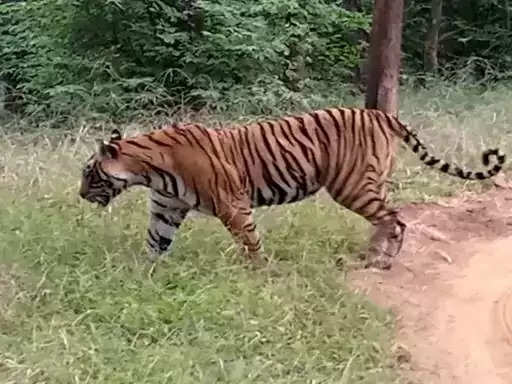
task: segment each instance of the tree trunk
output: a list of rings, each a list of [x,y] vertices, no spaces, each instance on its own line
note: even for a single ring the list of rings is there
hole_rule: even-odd
[[[398,109],[398,92],[401,54],[401,42],[403,10],[403,0],[375,0],[369,53],[368,80],[365,104],[365,108],[379,109],[390,114],[397,115]]]
[[[355,68],[354,68],[352,81],[358,85],[359,89],[363,92],[366,85],[367,75],[366,67],[366,63],[367,49],[365,49],[361,52],[361,56],[365,59],[361,59],[359,65]],[[345,9],[352,12],[363,12],[362,0],[340,0],[340,6]],[[369,42],[369,35],[364,29],[360,29],[356,31],[349,35],[349,42],[355,45],[364,41],[365,42]]]
[[[506,27],[507,31],[510,31],[511,29],[511,14],[510,9],[509,0],[505,0],[506,14]]]
[[[303,42],[305,37],[303,33],[299,31],[295,31],[289,35],[285,44],[288,49],[288,54],[285,56],[287,64],[284,70],[283,78],[287,88],[295,92],[299,92],[303,90],[304,85],[304,81],[306,77],[306,57],[307,53]],[[285,14],[283,22],[287,25],[292,25],[293,21],[304,22],[305,24],[305,20],[297,20],[296,12],[290,11]]]
[[[431,5],[431,22],[426,35],[424,51],[424,71],[431,73],[435,73],[438,68],[438,57],[439,37],[439,33],[441,25],[442,12],[443,0],[432,0]]]
[[[361,0],[343,0],[341,6],[344,8],[350,11],[355,11],[360,12],[362,11],[362,7]]]
[[[185,20],[188,25],[190,31],[198,33],[202,32],[204,22],[203,17],[203,12],[198,0],[183,0],[182,3],[183,8],[183,13]]]

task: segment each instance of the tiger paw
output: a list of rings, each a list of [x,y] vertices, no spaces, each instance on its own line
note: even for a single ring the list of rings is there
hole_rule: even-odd
[[[364,268],[373,268],[381,270],[388,270],[392,268],[392,255],[388,254],[382,244],[372,244],[366,252],[362,252],[359,254],[359,258],[364,264]]]
[[[269,259],[265,256],[264,255],[260,255],[258,256],[254,256],[247,259],[247,263],[250,267],[252,269],[263,269],[267,267],[270,263]]]
[[[149,276],[153,276],[157,268],[161,268],[167,266],[169,266],[169,262],[166,258],[159,254],[152,253],[148,253],[138,258],[140,259],[140,264],[144,270],[146,270]]]
[[[375,268],[381,270],[390,270],[392,267],[392,259],[389,257],[385,255],[381,255],[377,256],[374,256],[368,259],[365,264],[365,268]]]

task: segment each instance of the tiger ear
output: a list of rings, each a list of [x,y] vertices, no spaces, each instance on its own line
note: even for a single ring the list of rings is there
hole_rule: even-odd
[[[117,128],[114,128],[111,133],[110,141],[114,141],[121,140],[122,138],[122,136],[120,132]]]
[[[97,140],[98,152],[100,156],[101,159],[113,159],[117,158],[118,153],[116,148],[112,145],[103,142],[103,140]]]

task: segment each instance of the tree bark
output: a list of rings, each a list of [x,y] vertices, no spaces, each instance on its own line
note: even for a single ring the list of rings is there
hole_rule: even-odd
[[[430,25],[427,31],[424,50],[424,71],[431,73],[435,73],[438,68],[439,35],[441,24],[443,0],[432,0],[431,5],[431,18]]]
[[[403,0],[375,0],[369,53],[368,78],[365,106],[367,108],[378,109],[396,116],[398,111],[398,93],[401,55],[401,43],[403,11]]]

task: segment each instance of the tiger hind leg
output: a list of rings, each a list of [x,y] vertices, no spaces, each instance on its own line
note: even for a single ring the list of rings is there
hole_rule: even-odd
[[[366,184],[366,192],[355,189],[349,196],[340,196],[328,191],[336,202],[363,217],[371,223],[374,228],[374,232],[370,239],[369,245],[365,253],[360,254],[361,258],[366,260],[365,267],[373,267],[381,269],[390,269],[392,265],[392,260],[400,251],[402,247],[406,225],[404,222],[399,219],[397,211],[387,207],[386,200],[386,191],[384,185]]]
[[[392,259],[399,254],[403,244],[405,230],[407,225],[399,219],[397,211],[384,208],[378,212],[377,218],[373,217],[367,218],[374,226],[375,230],[370,240],[368,249],[366,253],[366,267],[373,267],[381,269],[390,269],[392,265]]]

